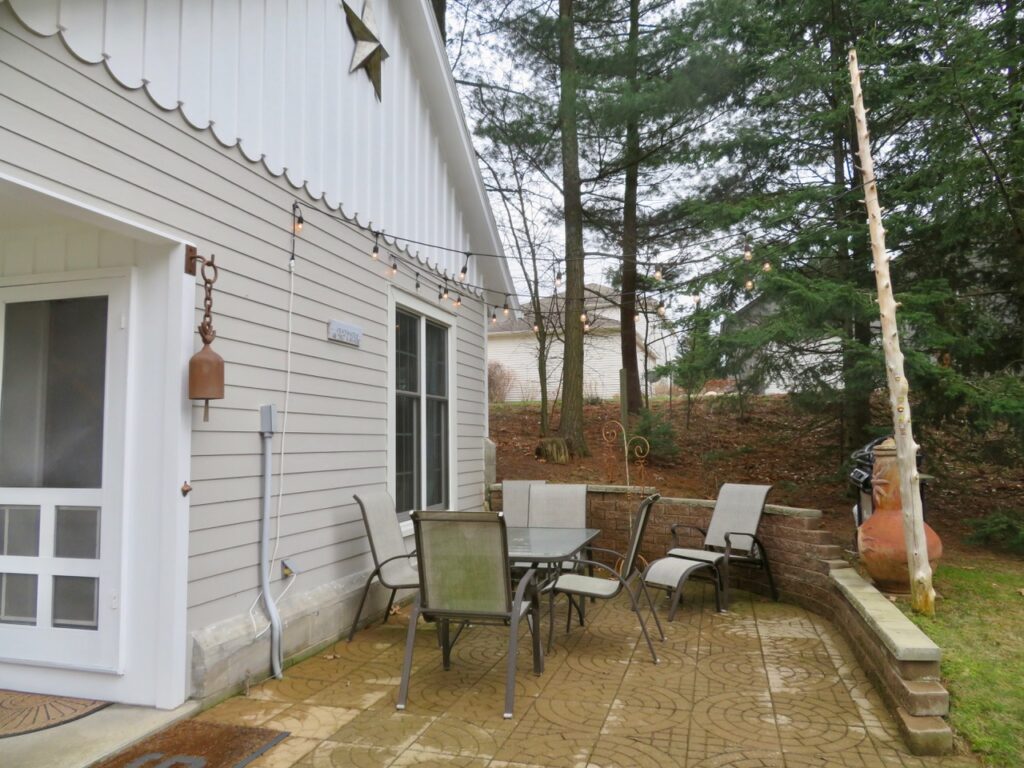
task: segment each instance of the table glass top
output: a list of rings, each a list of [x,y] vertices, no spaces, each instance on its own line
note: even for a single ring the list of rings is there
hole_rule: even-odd
[[[568,559],[599,535],[601,529],[581,528],[507,527],[508,546],[510,559],[534,562],[554,562]]]

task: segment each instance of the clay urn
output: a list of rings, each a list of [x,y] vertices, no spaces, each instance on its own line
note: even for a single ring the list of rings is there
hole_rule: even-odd
[[[862,563],[878,588],[884,592],[905,593],[910,591],[910,584],[906,545],[904,534],[899,469],[894,439],[889,438],[875,448],[872,476],[872,496],[873,514],[858,530],[858,546]],[[931,527],[924,524],[929,561],[933,570],[937,559],[942,556],[942,542]]]

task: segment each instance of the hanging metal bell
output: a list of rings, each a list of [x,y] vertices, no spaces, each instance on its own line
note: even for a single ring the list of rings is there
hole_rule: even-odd
[[[191,358],[189,365],[189,398],[193,400],[204,400],[204,421],[209,421],[209,400],[224,399],[225,374],[224,361],[222,357],[213,350],[208,343],[204,343],[202,349]]]

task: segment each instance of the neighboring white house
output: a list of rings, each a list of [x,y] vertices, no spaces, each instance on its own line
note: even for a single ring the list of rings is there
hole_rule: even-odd
[[[612,288],[588,283],[584,300],[589,328],[584,335],[584,397],[608,399],[619,396],[622,362],[619,311]],[[499,364],[510,382],[504,400],[509,401],[539,400],[540,396],[538,365],[539,347],[528,305],[524,304],[525,314],[517,318],[512,312],[506,317],[499,312],[495,314],[497,322],[491,324],[488,334],[488,365]],[[637,317],[636,353],[641,382],[646,371],[651,371],[671,357],[674,341],[671,335],[642,314]],[[554,398],[560,397],[563,345],[558,333],[549,350],[547,364],[548,396]],[[558,329],[563,322],[564,306],[559,296],[542,299],[542,311],[549,328]]]
[[[273,445],[275,550],[298,574],[286,579],[279,564],[270,574],[283,618],[284,655],[299,653],[346,630],[370,562],[366,534],[352,493],[387,488],[403,507],[439,505],[465,509],[482,504],[486,432],[486,304],[514,290],[503,259],[470,260],[469,285],[459,308],[437,298],[437,282],[460,271],[466,252],[500,253],[501,246],[428,0],[375,0],[377,35],[388,56],[363,36],[359,54],[339,0],[159,0],[155,2],[0,0],[0,532],[0,688],[168,707],[266,675],[270,665],[268,625],[260,604],[261,404],[279,410]],[[203,304],[202,282],[183,269],[190,245],[220,268],[213,292],[214,349],[226,360],[226,393],[202,420],[202,403],[188,400],[187,372]],[[405,246],[392,235],[442,246]],[[280,507],[276,494],[282,462],[286,470]],[[293,241],[293,211],[305,224]],[[380,73],[381,99],[367,75]],[[380,259],[369,256],[379,231]]]

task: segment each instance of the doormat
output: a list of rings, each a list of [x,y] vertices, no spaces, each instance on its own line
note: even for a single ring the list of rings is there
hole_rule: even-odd
[[[185,768],[242,768],[284,739],[289,733],[266,729],[222,724],[192,719],[183,721],[148,738],[109,758],[94,764],[91,768],[162,768],[170,766]]]
[[[0,738],[6,738],[42,730],[71,722],[108,706],[109,702],[43,695],[0,689]]]

